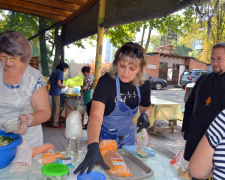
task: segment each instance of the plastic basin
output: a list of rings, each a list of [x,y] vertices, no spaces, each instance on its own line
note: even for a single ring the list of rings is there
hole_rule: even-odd
[[[0,131],[0,135],[3,136],[5,136],[13,138],[14,142],[11,143],[5,146],[1,146],[0,149],[0,158],[1,162],[0,165],[0,169],[2,169],[6,167],[10,164],[11,164],[12,160],[14,159],[17,152],[18,145],[19,146],[22,142],[22,137],[20,135],[12,133],[7,133],[7,135],[4,131]]]

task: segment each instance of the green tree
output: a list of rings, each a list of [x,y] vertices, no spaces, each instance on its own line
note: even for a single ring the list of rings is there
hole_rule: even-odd
[[[110,38],[110,43],[112,43],[114,47],[118,48],[126,42],[131,41],[135,41],[136,33],[139,32],[143,24],[143,22],[138,22],[134,23],[128,24],[116,26],[107,30],[107,34],[104,35],[109,38]]]
[[[46,37],[45,32],[39,35],[40,49],[40,58],[41,62],[42,72],[43,75],[48,77],[50,76],[48,62],[48,55],[47,51],[48,53],[46,42]],[[38,31],[39,33],[46,28],[46,23],[45,18],[39,17],[39,27]]]
[[[210,1],[201,1],[201,3],[200,4],[196,4],[191,8],[189,13],[195,14],[197,11],[196,21],[190,26],[186,30],[186,35],[184,43],[191,45],[194,41],[198,40],[202,40],[202,51],[197,57],[199,60],[207,63],[209,62],[211,49],[213,45],[219,42],[224,42],[225,40],[225,30],[224,32],[225,24],[225,0],[214,0]]]

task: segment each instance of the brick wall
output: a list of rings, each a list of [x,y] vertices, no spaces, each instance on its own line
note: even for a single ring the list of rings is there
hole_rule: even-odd
[[[145,68],[145,72],[150,75],[154,77],[158,77],[159,73],[159,66],[160,58],[160,54],[156,54],[156,55],[147,56],[146,59],[147,57],[147,63]]]
[[[189,70],[197,69],[206,70],[207,70],[207,64],[193,59],[190,59],[189,64]]]

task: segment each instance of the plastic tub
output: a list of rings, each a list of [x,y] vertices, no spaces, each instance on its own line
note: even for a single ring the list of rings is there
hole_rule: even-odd
[[[0,135],[3,136],[5,136],[13,138],[14,142],[11,143],[5,146],[1,146],[0,149],[0,163],[1,161],[0,165],[0,169],[7,167],[12,161],[15,157],[17,151],[18,145],[20,145],[22,142],[22,138],[21,136],[17,134],[11,133],[6,134],[4,131],[0,131]]]
[[[16,121],[7,121],[1,124],[5,132],[8,133],[18,131],[20,128],[20,122],[22,122],[18,120]]]
[[[69,167],[63,164],[55,163],[50,163],[52,164],[47,164],[43,166],[41,170],[44,178],[46,180],[66,180],[69,172]]]
[[[85,172],[81,175],[79,175],[77,176],[77,180],[106,180],[106,178],[104,174],[98,172],[92,171],[88,174]]]

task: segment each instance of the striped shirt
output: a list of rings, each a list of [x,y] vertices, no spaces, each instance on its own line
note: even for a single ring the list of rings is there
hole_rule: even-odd
[[[213,121],[206,132],[207,133],[205,133],[210,145],[214,149],[213,160],[214,165],[213,170],[213,180],[220,180],[225,179],[225,108],[223,111],[219,113],[219,114]]]

